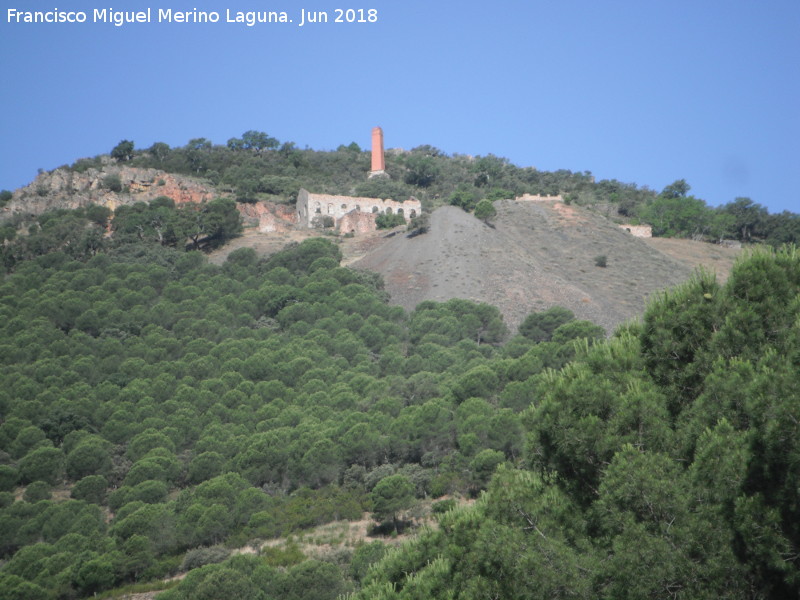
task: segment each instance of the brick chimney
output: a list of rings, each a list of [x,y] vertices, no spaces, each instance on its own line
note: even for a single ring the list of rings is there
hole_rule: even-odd
[[[374,127],[372,130],[372,145],[371,168],[369,175],[371,177],[384,175],[385,171],[384,143],[383,138],[383,130],[379,127]]]

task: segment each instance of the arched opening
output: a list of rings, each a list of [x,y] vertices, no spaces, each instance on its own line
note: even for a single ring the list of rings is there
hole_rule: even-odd
[[[356,205],[356,211],[361,212],[361,207],[360,205]]]
[[[317,214],[321,214],[321,206],[319,202],[318,202],[316,203],[315,204],[315,213]]]
[[[411,209],[409,215],[409,217],[413,219],[414,218],[417,216],[416,213],[415,209]]]
[[[404,216],[404,212],[403,208],[398,208],[397,210],[397,214],[401,216]]]
[[[391,207],[387,207],[385,210],[385,214],[390,215],[392,214],[392,209]]]
[[[333,214],[333,204],[328,204],[327,211],[329,215],[332,214]]]
[[[347,209],[347,205],[346,204],[342,204],[341,207],[341,209],[345,210]]]
[[[372,208],[372,212],[373,214],[377,214],[379,211],[378,207],[377,206],[373,206]]]

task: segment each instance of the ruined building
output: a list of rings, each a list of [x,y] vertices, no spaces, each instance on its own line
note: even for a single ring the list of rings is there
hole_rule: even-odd
[[[372,198],[310,193],[302,188],[299,192],[296,206],[299,225],[309,227],[333,226],[344,232],[356,231],[357,232],[375,230],[375,218],[380,214],[401,214],[407,221],[417,216],[421,211],[421,202],[413,197],[403,202],[389,199],[385,200]],[[333,223],[325,223],[326,215],[332,219]]]
[[[296,208],[297,222],[299,226],[312,228],[333,227],[344,233],[372,231],[376,229],[375,218],[381,214],[401,214],[407,222],[421,213],[421,202],[413,197],[403,201],[373,198],[312,193],[302,188],[298,194]],[[385,162],[383,140],[383,132],[379,126],[372,129],[372,153],[370,177],[385,176]]]
[[[618,226],[629,233],[635,237],[644,238],[652,238],[652,227],[648,225],[640,225],[622,224]]]

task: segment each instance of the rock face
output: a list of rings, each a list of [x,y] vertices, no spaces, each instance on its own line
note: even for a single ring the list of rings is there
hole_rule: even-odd
[[[3,216],[7,217],[16,214],[37,215],[49,210],[64,208],[73,209],[93,204],[105,206],[113,210],[122,205],[151,201],[160,196],[171,197],[176,204],[199,203],[212,200],[217,194],[212,186],[181,175],[169,174],[156,169],[143,169],[125,166],[109,165],[101,170],[89,169],[82,173],[61,169],[38,175],[32,183],[15,191],[11,200],[3,209]]]
[[[146,169],[110,164],[101,169],[89,169],[81,174],[64,169],[59,169],[38,175],[32,183],[15,191],[11,200],[0,212],[0,219],[18,215],[38,215],[48,210],[61,209],[74,209],[93,204],[105,206],[113,210],[120,206],[151,201],[162,196],[170,197],[177,205],[206,202],[222,195],[213,186],[189,177],[168,173],[155,169]],[[295,207],[264,202],[251,204],[238,204],[237,208],[242,215],[245,226],[256,228],[260,233],[287,232],[295,228],[298,220]]]

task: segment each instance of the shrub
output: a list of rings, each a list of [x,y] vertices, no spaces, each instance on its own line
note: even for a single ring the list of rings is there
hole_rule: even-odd
[[[313,218],[311,223],[313,227],[318,229],[331,228],[335,226],[335,221],[333,217],[329,215],[318,215]]]
[[[461,185],[456,191],[452,193],[448,200],[449,205],[457,206],[468,212],[474,209],[478,201],[476,190],[465,185]]]
[[[121,140],[111,151],[111,157],[120,162],[132,160],[134,153],[134,142],[127,140]]]
[[[190,550],[186,553],[181,566],[181,571],[187,571],[209,564],[213,564],[222,562],[230,556],[230,551],[222,546],[212,546],[210,547],[203,547]]]
[[[21,483],[27,483],[35,481],[44,481],[54,485],[59,481],[62,475],[64,458],[62,452],[56,448],[48,447],[39,447],[28,453],[19,463],[19,474]]]
[[[599,255],[595,257],[595,265],[598,267],[605,268],[607,265],[607,259],[606,255]]]
[[[106,499],[108,483],[107,479],[101,475],[90,475],[83,478],[75,484],[71,492],[71,497],[75,499],[83,500],[90,503],[97,504],[104,504]]]
[[[116,192],[122,192],[122,183],[119,175],[115,174],[108,174],[103,178],[102,183],[105,188],[111,191]]]
[[[306,558],[295,541],[291,538],[284,547],[273,546],[267,546],[261,549],[260,554],[268,566],[277,567],[286,567],[301,563]]]
[[[377,540],[370,543],[366,543],[359,546],[353,554],[349,569],[350,576],[355,580],[360,582],[365,578],[370,567],[381,559],[386,553],[389,548],[382,542]]]
[[[43,481],[35,481],[28,486],[23,495],[23,499],[27,502],[34,503],[44,500],[49,500],[51,497],[51,486],[47,483]]]
[[[402,215],[398,214],[380,214],[375,221],[378,229],[387,229],[392,228],[399,225],[403,225],[406,223],[405,219]]]
[[[575,315],[568,309],[558,306],[554,306],[540,313],[530,313],[519,327],[519,333],[525,337],[536,342],[541,342],[550,341],[553,333],[557,328],[566,323],[575,319]]]
[[[491,219],[496,216],[497,212],[493,204],[490,200],[484,199],[477,204],[474,211],[474,216],[479,219],[487,223]]]
[[[407,227],[407,237],[411,238],[428,232],[430,227],[430,221],[428,213],[422,213],[410,221]]]
[[[433,514],[443,514],[456,507],[456,500],[451,498],[433,503],[431,507]]]

